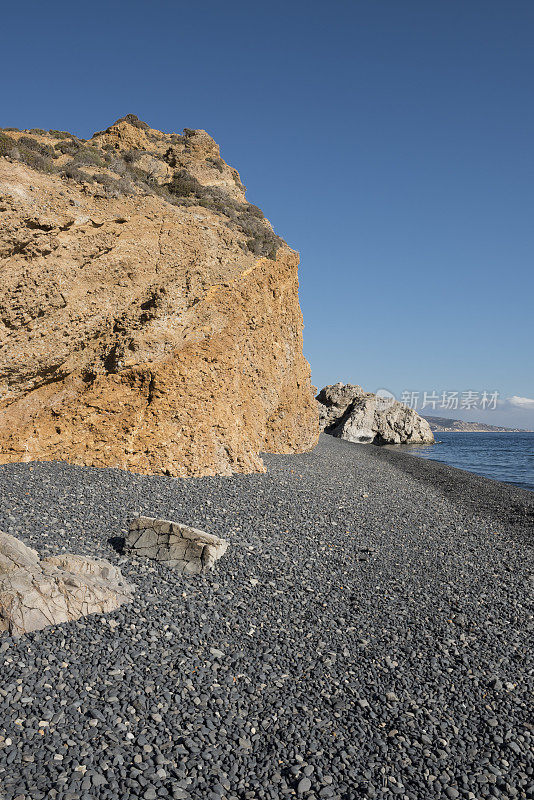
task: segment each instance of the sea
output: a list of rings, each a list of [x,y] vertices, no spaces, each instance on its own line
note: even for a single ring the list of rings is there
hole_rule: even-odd
[[[435,432],[435,445],[404,445],[401,451],[420,457],[438,461],[479,475],[534,491],[534,432]]]

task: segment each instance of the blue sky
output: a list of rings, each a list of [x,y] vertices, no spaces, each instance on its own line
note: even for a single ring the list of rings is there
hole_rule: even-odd
[[[3,9],[0,43],[4,66],[0,126],[63,128],[86,137],[127,113],[135,113],[154,127],[168,131],[205,127],[219,142],[224,159],[240,170],[251,201],[261,206],[277,230],[301,255],[301,300],[305,321],[305,349],[317,386],[340,380],[361,384],[370,391],[383,386],[399,396],[402,391],[498,391],[502,397],[534,398],[533,338],[534,77],[534,3],[529,0],[373,0],[345,2],[161,2],[35,2],[10,3]],[[534,427],[534,405],[505,403],[492,413],[493,420]]]

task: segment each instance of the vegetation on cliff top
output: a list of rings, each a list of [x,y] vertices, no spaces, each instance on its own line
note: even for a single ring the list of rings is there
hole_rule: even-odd
[[[184,164],[177,163],[172,154],[173,146],[187,147],[187,141],[198,132],[185,128],[184,135],[174,134],[166,135],[153,131],[134,115],[128,114],[114,124],[126,123],[142,132],[148,145],[147,149],[133,148],[124,149],[109,143],[98,146],[94,139],[108,132],[100,132],[88,142],[64,131],[33,129],[29,131],[21,131],[11,128],[0,131],[0,155],[25,164],[33,169],[82,184],[87,192],[111,198],[127,195],[157,195],[170,204],[177,206],[192,206],[199,205],[227,218],[227,225],[242,232],[246,237],[244,247],[257,255],[275,259],[277,250],[285,243],[274,232],[260,209],[244,200],[235,199],[223,186],[217,184],[216,180],[228,165],[217,155],[202,156],[203,166],[214,171],[214,184],[200,182]],[[173,170],[170,178],[162,179],[153,165]],[[237,172],[231,169],[234,184],[244,191]],[[165,154],[160,153],[162,140],[171,145]]]

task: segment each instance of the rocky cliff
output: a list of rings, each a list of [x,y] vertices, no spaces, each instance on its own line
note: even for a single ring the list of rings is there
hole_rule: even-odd
[[[121,467],[144,473],[163,473],[176,476],[220,474],[262,470],[260,451],[295,452],[311,448],[318,437],[317,413],[312,393],[309,367],[302,354],[302,318],[298,300],[298,255],[277,236],[259,209],[248,203],[238,173],[221,159],[217,144],[206,132],[186,129],[183,135],[160,133],[130,115],[86,141],[61,131],[3,131],[0,136],[0,251],[2,278],[0,301],[0,462],[61,459],[78,464]]]
[[[340,383],[324,387],[317,396],[321,429],[336,437],[359,443],[388,444],[415,443],[434,443],[434,437],[428,422],[409,407],[391,399],[386,399],[365,391],[360,386]]]

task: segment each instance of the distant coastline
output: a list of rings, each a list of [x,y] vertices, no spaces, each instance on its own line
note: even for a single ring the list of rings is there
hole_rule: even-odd
[[[472,422],[456,419],[452,419],[430,415],[421,415],[427,420],[433,432],[458,432],[481,433],[487,432],[496,433],[528,433],[533,431],[528,429],[510,428],[498,426],[494,426],[478,422]]]
[[[489,427],[484,429],[480,428],[459,429],[455,428],[437,428],[431,429],[435,432],[460,433],[530,433],[534,431],[527,429],[504,428],[506,429],[499,428],[495,429]]]

